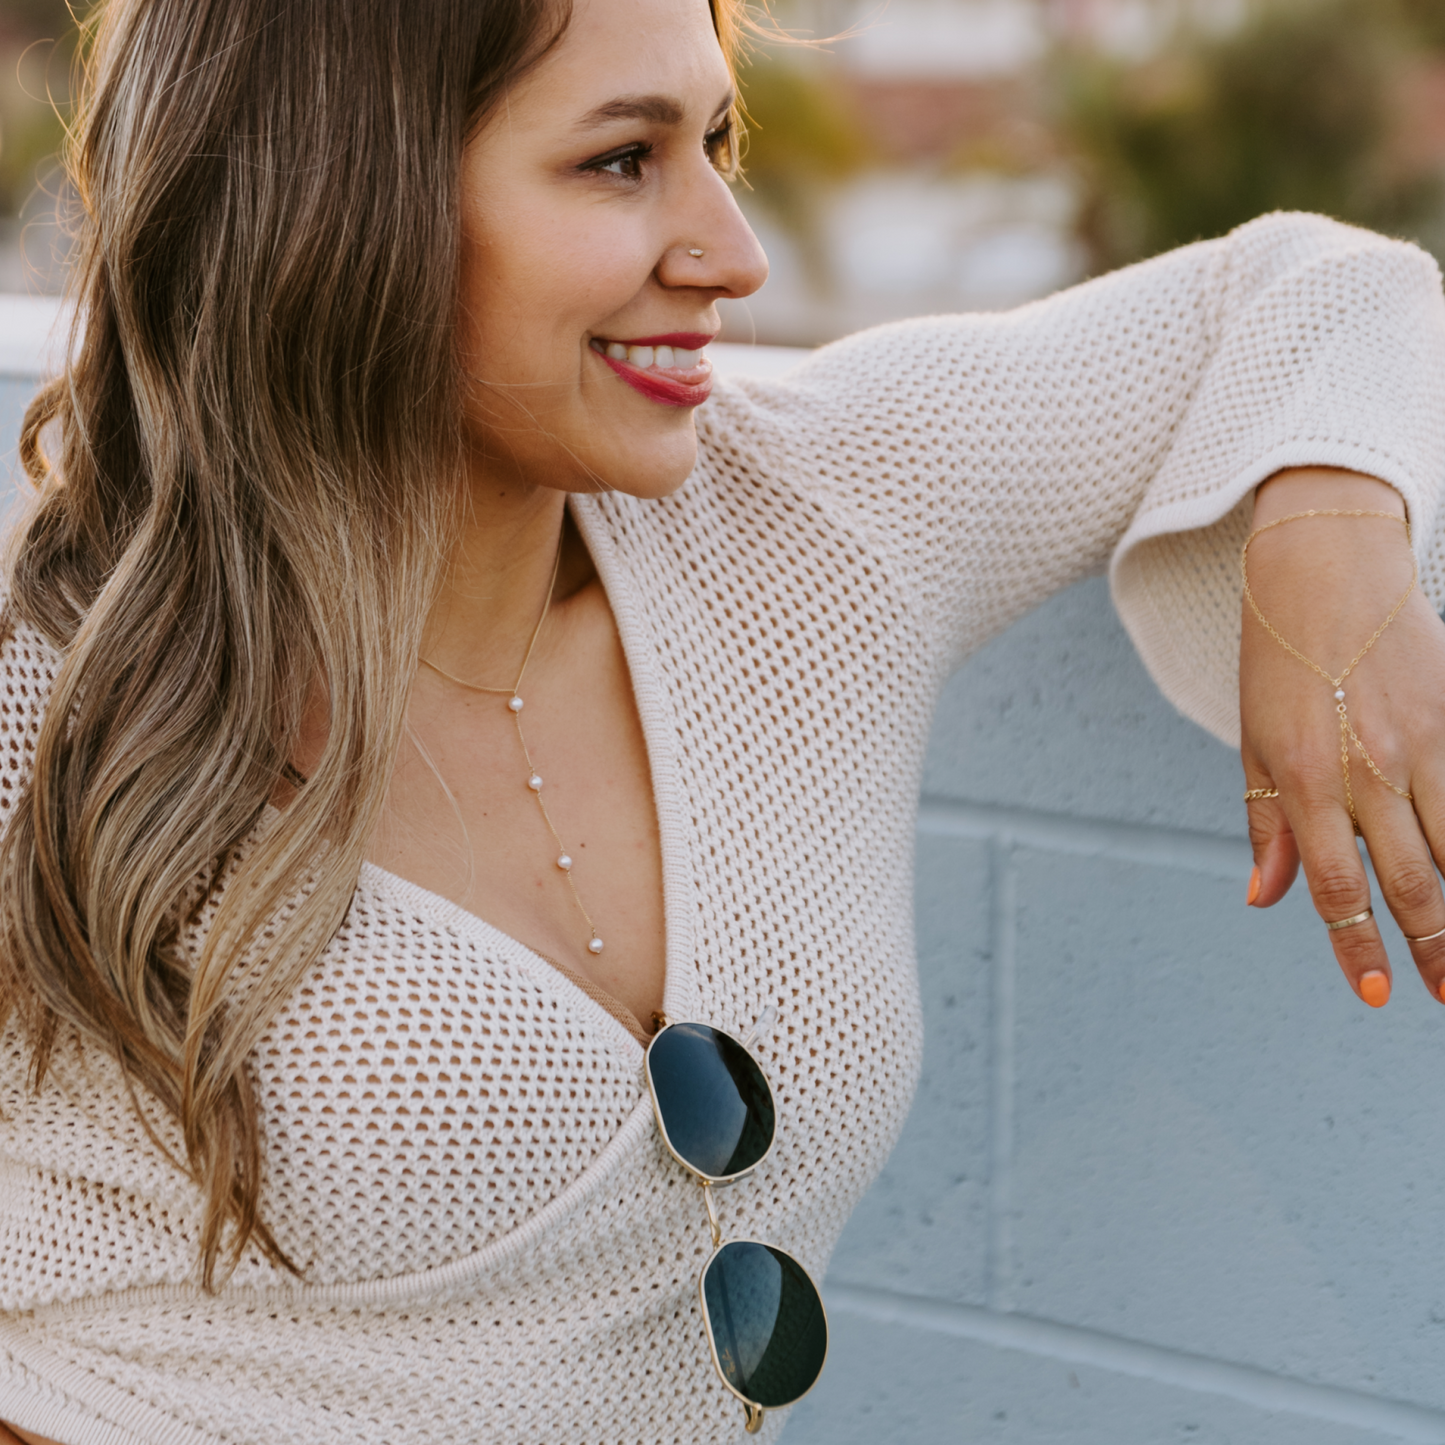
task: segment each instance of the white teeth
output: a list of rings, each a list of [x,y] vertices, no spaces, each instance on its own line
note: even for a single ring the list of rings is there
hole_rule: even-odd
[[[616,341],[605,343],[595,337],[590,343],[592,348],[616,361],[625,361],[641,370],[650,368],[691,370],[697,368],[704,356],[703,349],[688,349],[664,345],[654,347],[631,345]]]

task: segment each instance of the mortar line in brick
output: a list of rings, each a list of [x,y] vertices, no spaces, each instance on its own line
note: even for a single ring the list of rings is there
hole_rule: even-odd
[[[988,1301],[993,1310],[1012,1309],[1013,1242],[1012,1231],[1014,1152],[1017,873],[1011,839],[1001,835],[992,840],[990,859],[992,889],[991,1070]]]
[[[920,804],[918,831],[924,835],[990,840],[1006,835],[1017,845],[1048,851],[1180,869],[1228,879],[1247,879],[1252,862],[1248,840],[1176,829],[1093,818],[1080,818],[1021,808],[925,797]]]
[[[1374,1431],[1386,1437],[1426,1445],[1445,1445],[1445,1413],[1426,1407],[1323,1384],[1048,1320],[903,1294],[868,1286],[827,1284],[823,1290],[830,1313],[865,1318],[878,1323],[913,1328],[1185,1389],[1225,1397],[1265,1410],[1287,1413]]]

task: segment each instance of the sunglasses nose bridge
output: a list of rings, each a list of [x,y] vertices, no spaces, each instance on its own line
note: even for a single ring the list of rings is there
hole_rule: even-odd
[[[711,1181],[704,1179],[700,1179],[701,1186],[706,1207],[713,1246],[715,1250],[720,1247],[722,1240],[722,1231],[712,1191]]]

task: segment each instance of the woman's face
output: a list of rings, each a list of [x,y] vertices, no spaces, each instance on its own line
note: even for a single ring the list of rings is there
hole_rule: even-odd
[[[469,382],[468,425],[475,456],[490,481],[580,491],[604,486],[638,496],[665,496],[685,480],[695,459],[694,409],[707,397],[711,366],[696,355],[719,330],[716,299],[749,295],[766,279],[767,261],[713,161],[726,158],[731,81],[714,33],[707,0],[578,0],[560,44],[515,87],[495,116],[465,149],[462,175],[461,346]]]

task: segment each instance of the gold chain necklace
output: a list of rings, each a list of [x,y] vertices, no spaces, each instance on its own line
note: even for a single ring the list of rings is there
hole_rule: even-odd
[[[550,607],[560,566],[561,550],[559,546],[546,597],[514,684],[509,688],[488,687],[465,681],[446,671],[427,658],[419,656],[419,661],[434,672],[463,689],[486,694],[507,696],[507,708],[512,717],[528,772],[526,786],[535,798],[542,817],[557,846],[556,866],[565,877],[577,909],[587,924],[590,937],[585,948],[594,956],[603,953],[604,943],[578,892],[572,871],[573,862],[549,813],[543,795],[543,781],[532,760],[523,729],[521,716],[524,706],[521,690],[522,682]]]
[[[1311,510],[1287,515],[1252,531],[1245,541],[1241,555],[1243,594],[1256,618],[1265,629],[1287,652],[1327,681],[1333,688],[1340,728],[1341,761],[1346,802],[1355,833],[1361,833],[1351,786],[1350,747],[1352,742],[1371,773],[1383,784],[1401,798],[1413,802],[1412,794],[1389,781],[1371,757],[1349,718],[1343,684],[1404,607],[1418,583],[1418,568],[1412,551],[1412,579],[1405,592],[1370,638],[1338,676],[1333,678],[1325,669],[1294,647],[1264,616],[1251,591],[1248,578],[1248,550],[1253,541],[1265,532],[1289,522],[1311,517],[1376,517],[1399,522],[1405,527],[1407,543],[1412,540],[1409,520],[1384,511],[1331,509]],[[1246,794],[1246,800],[1278,796],[1278,789],[1255,789]]]

